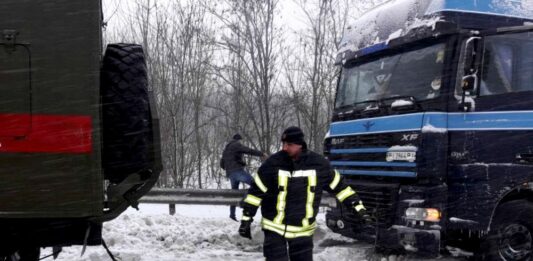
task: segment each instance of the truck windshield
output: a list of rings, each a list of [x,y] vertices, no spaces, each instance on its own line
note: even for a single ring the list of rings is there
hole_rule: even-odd
[[[417,100],[425,100],[434,98],[439,96],[441,87],[444,59],[445,44],[437,44],[432,46],[391,56],[386,57],[366,63],[347,68],[343,68],[337,94],[335,107],[340,108],[362,103],[366,101],[372,101],[399,96],[405,97],[406,96],[413,97]]]

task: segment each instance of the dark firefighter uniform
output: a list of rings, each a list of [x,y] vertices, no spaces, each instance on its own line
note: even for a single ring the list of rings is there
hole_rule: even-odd
[[[240,235],[250,237],[249,226],[259,206],[261,206],[262,217],[261,225],[265,234],[264,253],[267,260],[287,260],[287,243],[289,246],[289,254],[292,260],[312,260],[312,251],[313,247],[312,236],[317,226],[316,218],[323,190],[333,193],[339,201],[353,208],[357,212],[363,212],[365,208],[354,190],[343,182],[342,177],[338,172],[332,169],[327,159],[317,153],[307,150],[305,146],[298,160],[294,160],[284,151],[277,152],[265,161],[254,176],[254,180],[242,204],[243,214]],[[242,230],[243,226],[248,228],[247,233]]]

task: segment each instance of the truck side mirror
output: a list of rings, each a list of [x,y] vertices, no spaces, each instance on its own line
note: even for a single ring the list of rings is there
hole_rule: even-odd
[[[480,37],[470,37],[466,42],[465,46],[464,55],[464,75],[470,75],[476,73],[477,70],[476,65],[477,55],[478,51],[477,50],[479,45]]]
[[[479,37],[470,37],[466,42],[465,46],[463,62],[464,66],[464,71],[461,83],[462,93],[462,97],[461,101],[459,105],[459,109],[465,111],[470,111],[472,107],[471,101],[470,100],[467,102],[466,96],[472,94],[478,84],[478,70],[477,66],[479,42],[481,38]]]

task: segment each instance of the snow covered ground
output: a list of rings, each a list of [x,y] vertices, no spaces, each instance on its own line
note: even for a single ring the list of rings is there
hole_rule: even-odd
[[[205,261],[218,260],[264,260],[262,253],[262,246],[263,236],[258,224],[260,222],[255,222],[251,240],[240,237],[237,232],[239,224],[228,218],[229,210],[227,206],[202,206],[176,205],[176,215],[172,216],[168,214],[168,205],[157,205],[141,204],[139,212],[131,208],[115,220],[104,224],[103,236],[113,254],[121,261],[166,261],[199,260]],[[323,213],[318,215],[319,226],[314,237],[315,242],[314,259],[320,261],[333,260],[337,261],[360,260],[393,261],[405,259],[414,260],[410,258],[390,256],[386,257],[374,255],[371,246],[330,232],[325,225]],[[84,255],[80,257],[82,247],[65,247],[57,260],[62,261],[106,261],[111,260],[102,246],[94,247],[88,247]],[[42,251],[42,256],[52,253],[50,248]],[[442,258],[438,260],[454,260],[450,258]]]

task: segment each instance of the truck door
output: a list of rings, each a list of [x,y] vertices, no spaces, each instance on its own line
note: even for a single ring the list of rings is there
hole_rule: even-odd
[[[497,32],[483,34],[476,49],[475,67],[472,71],[475,79],[471,80],[474,85],[471,90],[467,90],[464,96],[467,109],[457,107],[457,112],[450,115],[449,126],[455,133],[466,133],[471,137],[464,137],[471,141],[463,142],[471,147],[463,151],[471,155],[462,157],[451,157],[458,159],[462,158],[471,163],[481,162],[488,163],[515,163],[519,160],[519,153],[525,156],[533,151],[533,32],[526,30],[528,26],[514,29],[501,29]],[[456,90],[457,103],[461,103],[463,95],[460,82]]]
[[[513,28],[500,28],[466,40],[462,52],[462,61],[455,94],[454,104],[450,104],[448,124],[450,133],[449,182],[452,197],[449,202],[457,207],[450,211],[450,217],[475,220],[482,226],[487,226],[494,207],[501,198],[519,185],[530,180],[533,172],[533,93],[533,26],[525,26]]]
[[[29,134],[31,125],[31,81],[30,58],[30,51],[26,45],[18,44],[11,42],[5,42],[0,44],[0,124],[0,137],[22,137]],[[15,32],[10,32],[7,29],[4,33],[4,38],[15,37]]]

